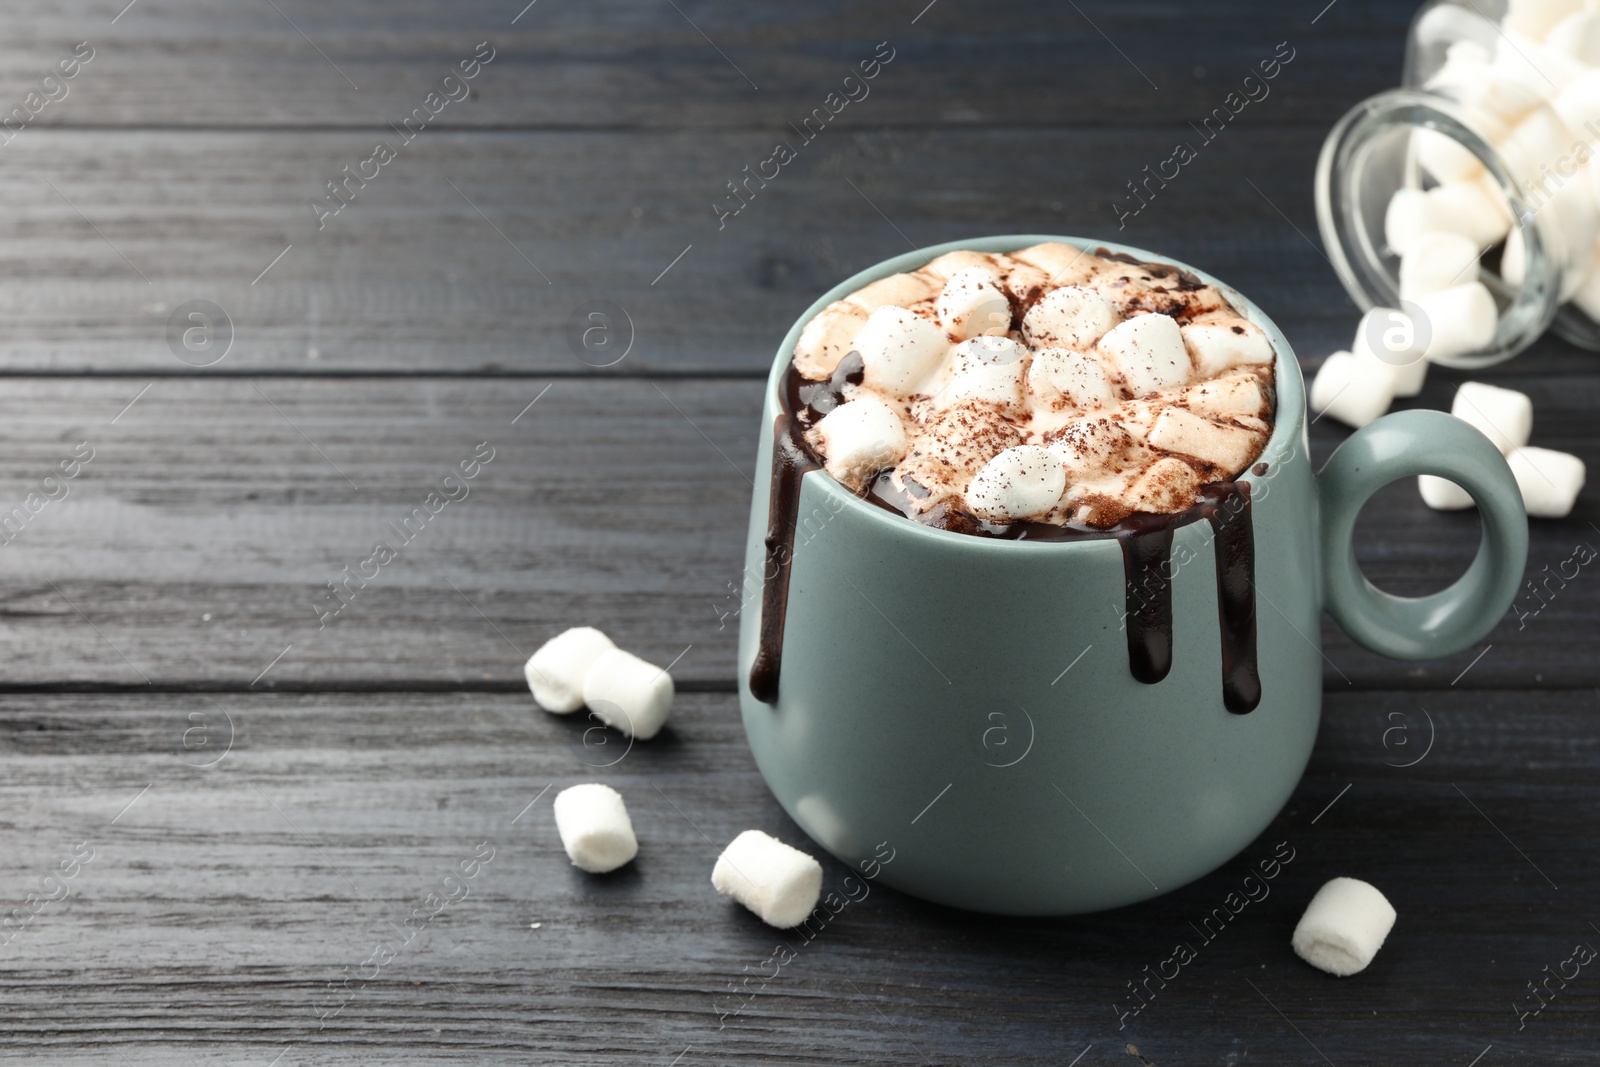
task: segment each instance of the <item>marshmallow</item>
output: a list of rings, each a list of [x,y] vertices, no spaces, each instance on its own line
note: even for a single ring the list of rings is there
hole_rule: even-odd
[[[875,390],[903,397],[922,391],[928,379],[943,361],[950,345],[945,334],[931,322],[899,307],[884,306],[874,310],[856,337],[854,346],[863,359],[863,384]]]
[[[1522,496],[1526,511],[1530,516],[1542,518],[1561,518],[1569,514],[1586,479],[1585,463],[1574,455],[1546,449],[1525,446],[1512,449],[1506,457]]]
[[[1359,361],[1376,360],[1387,365],[1393,373],[1394,397],[1412,397],[1419,394],[1424,383],[1427,367],[1425,356],[1428,338],[1409,315],[1399,309],[1389,308],[1372,308],[1361,319],[1351,350]]]
[[[1428,233],[1419,236],[1402,255],[1399,270],[1399,290],[1402,300],[1411,300],[1476,280],[1479,249],[1473,242],[1456,233]]]
[[[1508,0],[1506,13],[1503,19],[1503,25],[1505,29],[1528,36],[1536,40],[1542,40],[1562,20],[1584,8],[1583,0]]]
[[[791,928],[801,923],[816,908],[820,895],[823,868],[814,858],[758,830],[747,830],[734,839],[719,856],[712,875],[712,884],[718,892],[745,906],[768,924],[778,928]]]
[[[1498,324],[1498,312],[1493,297],[1482,283],[1473,281],[1418,298],[1413,302],[1426,318],[1429,341],[1426,355],[1429,360],[1442,361],[1482,350],[1493,341]]]
[[[1524,283],[1526,275],[1526,245],[1521,228],[1514,228],[1508,234],[1502,249],[1500,264],[1500,276],[1512,288],[1520,288]]]
[[[1418,487],[1423,502],[1431,509],[1444,511],[1459,510],[1475,506],[1475,502],[1467,491],[1455,483],[1440,477],[1422,474],[1418,479]]]
[[[1589,264],[1573,297],[1573,303],[1585,314],[1596,321],[1600,321],[1600,243],[1592,250]]]
[[[572,863],[584,871],[595,873],[609,872],[631,861],[638,852],[637,841],[622,797],[617,791],[603,784],[591,783],[572,786],[558,793],[553,802],[554,817],[563,846]]]
[[[1005,293],[999,286],[993,271],[985,267],[970,267],[959,271],[947,281],[936,303],[939,321],[951,341],[958,342],[981,335],[1004,336],[1010,331],[1012,315],[1011,306]]]
[[[1224,419],[1246,416],[1260,417],[1267,411],[1268,400],[1258,378],[1252,374],[1244,373],[1214,379],[1189,386],[1179,394],[1180,401],[1191,410],[1213,418]]]
[[[666,722],[674,694],[673,682],[667,672],[630,653],[614,648],[603,652],[594,662],[585,678],[583,690],[584,702],[601,721],[627,735],[643,740],[654,737]]]
[[[1450,413],[1467,422],[1490,439],[1503,454],[1526,445],[1531,435],[1533,413],[1530,397],[1520,392],[1477,382],[1465,382],[1457,389]]]
[[[1169,386],[1185,384],[1189,379],[1192,367],[1179,326],[1170,316],[1145,312],[1120,323],[1098,340],[1097,347],[1120,372],[1124,384],[1134,397],[1140,397]]]
[[[866,393],[835,408],[818,421],[815,430],[820,442],[828,473],[844,484],[855,490],[884,468],[896,465],[908,450],[908,439],[900,415],[886,403]]]
[[[1172,457],[1163,457],[1153,463],[1133,481],[1122,497],[1136,511],[1154,513],[1170,513],[1181,510],[1191,505],[1200,482],[1200,475],[1188,464]]]
[[[1118,323],[1120,318],[1114,306],[1106,297],[1096,291],[1075,286],[1064,286],[1050,291],[1034,304],[1024,317],[1021,330],[1030,344],[1081,349],[1087,349]]]
[[[1600,124],[1600,70],[1586,72],[1565,86],[1550,102],[1551,107],[1569,130],[1576,137],[1587,131],[1591,123]]]
[[[936,295],[937,287],[929,278],[919,273],[901,273],[882,278],[845,297],[845,301],[855,305],[869,314],[887,306],[899,308],[908,307]]]
[[[1308,397],[1311,409],[1321,415],[1328,415],[1353,427],[1365,426],[1385,413],[1394,399],[1395,379],[1394,369],[1375,357],[1359,358],[1348,351],[1340,351],[1328,356],[1314,378]]]
[[[995,270],[992,259],[984,253],[963,249],[945,253],[929,261],[919,273],[928,276],[942,285],[953,279],[959,274],[968,270],[979,270],[994,278]]]
[[[1163,450],[1197,458],[1229,472],[1240,470],[1257,451],[1258,438],[1255,433],[1237,426],[1219,424],[1183,408],[1169,406],[1156,419],[1146,438],[1148,445]]]
[[[980,516],[1001,522],[1043,518],[1058,503],[1066,487],[1066,471],[1060,459],[1045,447],[1024,445],[1006,449],[997,454],[973,477],[966,491],[968,508]]]
[[[1299,957],[1318,969],[1341,977],[1358,973],[1367,967],[1382,946],[1397,917],[1396,911],[1379,890],[1364,881],[1342,877],[1329,880],[1314,896],[1296,927],[1291,945]]]
[[[1570,57],[1589,68],[1600,66],[1600,14],[1588,11],[1579,11],[1564,18],[1551,28],[1545,39],[1545,45],[1550,49]]]
[[[1520,84],[1543,99],[1553,95],[1584,70],[1584,65],[1569,54],[1546,45],[1538,39],[1511,30],[1502,32],[1496,41],[1491,67],[1494,72]]]
[[[1502,195],[1487,174],[1477,180],[1456,182],[1441,185],[1422,194],[1430,201],[1429,216],[1439,224],[1433,228],[1459,233],[1480,248],[1488,248],[1502,240],[1512,226],[1512,217]]]
[[[545,710],[560,714],[569,714],[584,704],[583,690],[585,679],[590,669],[601,654],[614,648],[613,642],[599,630],[589,627],[575,627],[565,631],[541,645],[525,664],[525,677],[536,702]]]
[[[1006,337],[981,336],[962,342],[953,349],[945,383],[935,397],[937,408],[946,409],[965,401],[976,401],[1007,409],[1022,408],[1023,390],[1029,355],[1027,348]]]
[[[1065,407],[1086,410],[1110,404],[1116,399],[1116,393],[1100,363],[1089,354],[1064,348],[1048,347],[1035,352],[1027,374],[1027,389],[1035,409],[1054,409]]]
[[[1058,431],[1047,447],[1061,462],[1075,482],[1098,476],[1120,459],[1129,456],[1139,448],[1139,441],[1124,423],[1108,418],[1087,417],[1071,421]]]
[[[828,378],[844,355],[852,350],[857,335],[867,320],[869,313],[848,301],[835,301],[805,325],[795,347],[794,362],[803,374],[811,378]]]
[[[1272,361],[1275,352],[1264,331],[1253,323],[1230,317],[1229,321],[1210,321],[1210,316],[1204,316],[1180,327],[1180,334],[1197,373],[1203,377],[1213,377],[1233,366],[1265,364]]]
[[[1449,136],[1429,128],[1418,128],[1413,135],[1413,143],[1417,162],[1439,183],[1475,179],[1485,171],[1482,162],[1471,151]]]

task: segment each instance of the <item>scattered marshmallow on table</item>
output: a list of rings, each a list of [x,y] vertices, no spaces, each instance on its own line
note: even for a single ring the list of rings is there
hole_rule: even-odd
[[[967,504],[980,516],[1000,521],[1014,521],[1043,518],[1058,503],[1066,487],[1067,472],[1057,455],[1042,446],[1022,445],[1003,450],[993,457],[971,480],[965,494]]]
[[[1372,308],[1360,320],[1351,351],[1363,364],[1367,358],[1375,359],[1387,365],[1392,373],[1394,397],[1408,398],[1420,394],[1427,371],[1426,349],[1427,345],[1426,331],[1418,329],[1417,325],[1405,311],[1392,308]]]
[[[674,685],[667,671],[623,650],[613,648],[604,652],[594,661],[585,679],[583,690],[584,702],[601,721],[627,735],[643,740],[654,737],[667,720],[674,694]]]
[[[1396,920],[1397,913],[1381,892],[1372,885],[1356,879],[1339,876],[1324,884],[1311,901],[1294,931],[1291,945],[1298,956],[1316,968],[1341,977],[1358,973],[1367,967],[1384,943]]]
[[[718,858],[711,879],[716,890],[743,905],[767,923],[778,928],[791,928],[803,921],[816,908],[820,895],[823,868],[814,858],[758,830],[747,830],[734,839]]]
[[[1527,444],[1531,435],[1533,414],[1530,397],[1520,392],[1477,382],[1465,382],[1458,389],[1451,408],[1451,414],[1469,423],[1490,439],[1503,454]]]
[[[1327,357],[1312,382],[1308,398],[1311,409],[1319,415],[1327,415],[1358,429],[1375,420],[1387,411],[1395,396],[1395,373],[1393,368],[1370,354],[1361,359],[1348,351],[1338,351]]]
[[[563,846],[572,863],[587,872],[604,873],[614,870],[632,860],[638,852],[637,841],[622,796],[608,785],[590,783],[570,787],[558,793],[553,802],[554,817]]]
[[[1475,506],[1475,501],[1467,491],[1455,483],[1440,477],[1429,475],[1420,475],[1418,479],[1418,488],[1425,505],[1434,510],[1446,511],[1466,509]]]
[[[1530,516],[1544,518],[1560,518],[1569,514],[1586,479],[1585,463],[1575,455],[1534,447],[1517,447],[1507,453],[1507,461],[1517,482],[1527,512]]]
[[[599,630],[589,627],[575,627],[567,630],[546,642],[530,657],[525,666],[525,677],[536,701],[545,710],[559,714],[567,714],[577,710],[584,703],[583,688],[589,670],[600,655],[615,648],[610,639]]]

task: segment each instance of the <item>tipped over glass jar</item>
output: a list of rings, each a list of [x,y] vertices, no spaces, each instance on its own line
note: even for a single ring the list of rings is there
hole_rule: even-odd
[[[1319,229],[1341,282],[1361,308],[1402,308],[1425,334],[1428,361],[1470,370],[1516,355],[1549,329],[1581,348],[1600,350],[1600,0],[1433,0],[1420,10],[1409,31],[1402,87],[1367,98],[1339,120],[1324,143],[1314,181]]]

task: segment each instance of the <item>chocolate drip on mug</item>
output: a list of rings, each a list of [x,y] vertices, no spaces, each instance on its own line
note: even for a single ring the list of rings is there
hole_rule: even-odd
[[[1171,549],[1174,531],[1169,523],[1161,523],[1146,529],[1137,528],[1118,534],[1124,560],[1125,582],[1125,623],[1130,671],[1137,681],[1147,684],[1156,684],[1166,677],[1172,666],[1173,630]]]
[[[761,702],[771,704],[777,699],[786,608],[802,478],[804,474],[820,466],[809,449],[795,420],[784,412],[775,418],[768,529],[766,534],[762,605],[758,649],[749,677],[751,692]]]
[[[1255,608],[1253,523],[1249,482],[1211,484],[1200,491],[1201,509],[1213,528],[1224,702],[1228,710],[1237,714],[1248,714],[1260,704],[1261,690],[1257,654],[1257,633]]]

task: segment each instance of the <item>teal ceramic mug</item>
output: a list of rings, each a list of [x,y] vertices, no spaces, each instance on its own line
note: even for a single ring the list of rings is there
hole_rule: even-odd
[[[1226,523],[1196,521],[1174,528],[1162,589],[1170,591],[1170,668],[1158,683],[1141,682],[1132,671],[1126,620],[1144,615],[1118,540],[1035,542],[984,538],[925,526],[858,498],[819,469],[800,476],[786,599],[777,627],[776,693],[751,691],[770,567],[766,543],[781,381],[802,327],[819,309],[868,283],[959,248],[1004,253],[1049,240],[1174,263],[1143,249],[1029,234],[956,242],[901,255],[848,279],[817,301],[784,337],[768,381],[747,549],[739,660],[742,716],[758,767],[782,806],[815,841],[852,867],[893,848],[880,880],[926,900],[991,913],[1062,916],[1125,905],[1175,888],[1215,869],[1255,839],[1286,802],[1304,770],[1317,732],[1321,697],[1320,613],[1325,609],[1365,647],[1404,660],[1458,652],[1488,632],[1511,603],[1525,564],[1528,532],[1519,493],[1505,461],[1485,437],[1459,420],[1431,410],[1391,414],[1352,434],[1318,474],[1311,470],[1303,380],[1286,339],[1260,309],[1219,281],[1189,266],[1267,333],[1276,350],[1276,425],[1259,462],[1239,480],[1249,485],[1244,559]],[[1466,487],[1478,504],[1485,531],[1476,559],[1455,585],[1425,598],[1399,598],[1377,589],[1358,570],[1350,537],[1366,497],[1388,482],[1426,472]],[[1237,669],[1239,634],[1253,628],[1259,700],[1244,714],[1229,672]]]

